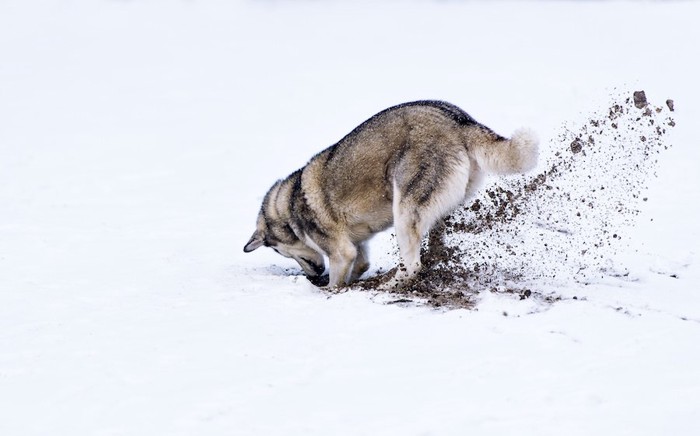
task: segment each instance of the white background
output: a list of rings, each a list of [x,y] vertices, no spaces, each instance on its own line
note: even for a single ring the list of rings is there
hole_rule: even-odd
[[[261,1],[4,1],[0,1],[0,433],[4,435],[494,435],[693,434],[700,432],[700,292],[698,201],[698,53],[700,4],[695,2]],[[504,135],[523,124],[538,131],[546,148],[564,122],[601,107],[613,91],[644,89],[652,103],[676,100],[676,125],[637,227],[629,280],[611,279],[588,287],[573,283],[556,291],[568,298],[550,306],[485,292],[476,310],[435,311],[427,308],[387,306],[370,294],[352,291],[331,298],[288,270],[296,266],[267,249],[244,255],[241,249],[252,232],[259,204],[267,188],[380,109],[409,100],[435,98],[451,101]],[[380,266],[387,240],[378,238],[372,260]]]

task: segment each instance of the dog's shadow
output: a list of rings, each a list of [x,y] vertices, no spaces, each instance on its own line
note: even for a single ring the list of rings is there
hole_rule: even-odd
[[[291,267],[284,267],[277,265],[272,265],[261,269],[261,270],[266,272],[268,275],[278,277],[301,277],[305,278],[315,286],[318,287],[326,287],[329,283],[329,275],[327,274],[315,277],[310,277],[306,275],[302,269]]]
[[[273,277],[302,277],[306,279],[315,286],[321,288],[326,288],[329,283],[329,275],[327,274],[315,277],[308,277],[301,268],[289,267],[285,267],[278,265],[271,265],[258,269],[260,272]],[[396,268],[386,270],[380,267],[376,270],[367,273],[359,280],[349,285],[341,287],[340,290],[347,290],[359,288],[365,290],[375,289],[391,279],[396,272]]]
[[[304,272],[299,268],[289,267],[285,267],[278,265],[273,264],[262,268],[258,268],[259,271],[263,272],[267,275],[279,277],[305,276]]]

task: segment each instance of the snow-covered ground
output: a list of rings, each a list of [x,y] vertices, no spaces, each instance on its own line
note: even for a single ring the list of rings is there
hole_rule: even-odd
[[[592,435],[697,434],[700,430],[700,224],[697,121],[700,117],[697,57],[699,2],[515,2],[439,1],[390,2],[252,1],[6,1],[0,2],[0,435],[456,435],[473,434]],[[382,296],[353,291],[330,297],[290,271],[298,267],[267,249],[243,254],[262,196],[270,185],[380,109],[412,99],[437,98],[452,101],[503,135],[524,124],[537,130],[547,147],[564,125],[605,107],[610,93],[644,89],[652,104],[674,98],[676,126],[666,139],[673,147],[662,153],[628,251],[620,254],[631,274],[584,285],[574,282],[546,290],[565,297],[552,305],[484,292],[475,310],[436,311],[425,307],[386,305]],[[383,235],[374,242],[374,264],[386,267],[389,239]]]

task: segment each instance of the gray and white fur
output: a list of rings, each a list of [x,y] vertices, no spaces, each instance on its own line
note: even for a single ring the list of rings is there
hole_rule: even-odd
[[[375,234],[394,225],[403,266],[388,285],[395,286],[415,276],[421,267],[420,248],[422,239],[436,222],[459,206],[479,188],[485,174],[506,175],[527,172],[536,166],[538,154],[538,141],[533,132],[527,129],[516,130],[509,140],[476,121],[457,106],[441,101],[418,101],[391,107],[371,117],[338,142],[317,154],[302,168],[274,184],[264,198],[257,220],[256,230],[244,248],[245,253],[268,245],[281,255],[295,259],[309,277],[317,277],[325,271],[324,256],[329,259],[329,287],[344,286],[358,279],[369,267],[367,241]]]

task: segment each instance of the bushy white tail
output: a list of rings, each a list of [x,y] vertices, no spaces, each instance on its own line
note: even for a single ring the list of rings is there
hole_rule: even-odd
[[[522,128],[515,131],[512,135],[510,139],[479,144],[474,149],[474,156],[481,168],[486,172],[498,175],[504,175],[524,173],[530,171],[536,166],[539,152],[538,149],[539,141],[537,135],[531,130],[526,128]]]

